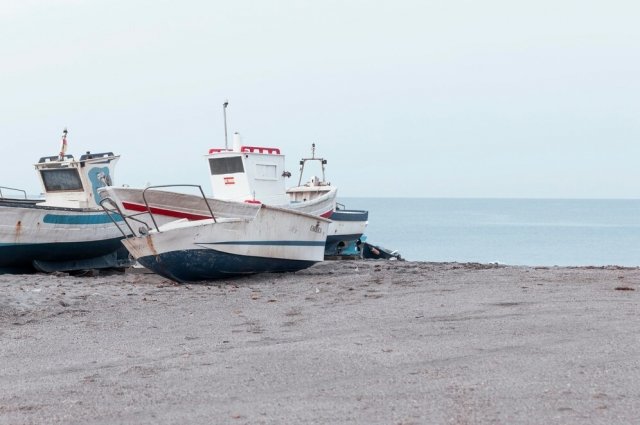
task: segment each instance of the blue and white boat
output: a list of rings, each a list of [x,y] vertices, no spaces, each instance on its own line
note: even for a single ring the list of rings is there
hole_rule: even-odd
[[[130,253],[141,265],[162,276],[178,282],[203,281],[266,272],[284,272],[301,270],[323,260],[329,220],[316,216],[288,209],[273,207],[262,204],[226,201],[153,188],[142,189],[106,187],[100,191],[105,209],[114,212],[116,217],[124,217],[126,228],[135,235],[125,238],[122,242]],[[132,203],[145,205],[145,211],[130,215],[124,212],[123,198]],[[146,218],[151,218],[152,226],[146,226]],[[208,216],[202,217],[203,204]]]
[[[110,152],[93,154],[88,152],[76,160],[70,155],[66,155],[66,129],[60,155],[40,158],[35,168],[42,185],[44,199],[29,199],[24,191],[6,188],[0,189],[0,272],[20,272],[37,270],[46,272],[104,268],[111,267],[123,267],[129,264],[128,254],[120,242],[123,236],[97,202],[100,198],[97,192],[98,188],[111,184],[115,165],[120,157]]]

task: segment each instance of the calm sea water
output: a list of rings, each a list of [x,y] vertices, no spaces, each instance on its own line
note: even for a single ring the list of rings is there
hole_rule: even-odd
[[[515,199],[409,199],[387,198],[344,198],[338,201],[353,209],[369,210],[369,223],[366,233],[369,242],[399,251],[407,260],[426,261],[495,262],[517,265],[607,265],[640,266],[640,200],[537,200]]]

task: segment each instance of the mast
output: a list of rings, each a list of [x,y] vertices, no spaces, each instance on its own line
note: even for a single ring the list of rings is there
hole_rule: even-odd
[[[62,134],[61,145],[59,155],[59,161],[63,161],[64,159],[65,154],[67,150],[67,136],[68,132],[66,127],[65,127]]]
[[[225,101],[223,104],[224,127],[225,143],[225,149],[228,150],[228,144],[227,127],[227,123],[226,110],[229,102],[227,101],[229,100],[225,100]]]
[[[302,182],[304,168],[306,161],[319,161],[321,165],[322,173],[322,180],[323,184],[326,180],[325,175],[325,165],[327,164],[327,160],[323,158],[315,158],[315,150],[316,146],[315,143],[312,143],[312,158],[302,158],[300,161],[300,174],[299,179],[298,186],[300,186]]]

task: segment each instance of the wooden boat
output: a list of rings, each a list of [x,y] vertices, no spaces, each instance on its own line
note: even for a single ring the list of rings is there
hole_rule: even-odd
[[[134,235],[123,240],[124,245],[130,253],[140,264],[158,274],[178,282],[200,281],[265,272],[284,272],[301,270],[323,260],[329,220],[316,216],[288,209],[273,207],[262,204],[227,201],[202,197],[197,201],[196,196],[165,190],[166,186],[143,189],[117,188],[108,187],[101,189],[102,205],[116,217],[124,217],[127,227],[123,232],[123,236],[129,231]],[[133,215],[126,214],[123,199],[130,203],[145,204],[146,210]],[[207,217],[200,217],[203,204],[208,213]],[[147,227],[145,218],[150,218],[153,224]]]
[[[285,158],[278,147],[248,146],[242,145],[236,132],[232,149],[212,148],[207,156],[214,198],[248,202],[257,202],[300,211],[328,218],[332,221],[329,227],[325,252],[327,256],[339,255],[344,247],[355,243],[363,233],[368,222],[368,212],[360,210],[349,210],[336,202],[337,189],[325,180],[326,159],[315,157],[315,144],[312,145],[312,157],[300,159],[300,176],[297,186],[286,189],[286,179],[292,174],[285,170]],[[302,181],[306,164],[318,161],[322,170],[322,178],[314,176],[303,185]]]
[[[123,236],[98,204],[97,188],[110,184],[119,157],[110,152],[93,154],[88,152],[76,160],[62,150],[60,155],[40,158],[35,167],[43,189],[44,199],[29,199],[24,191],[7,188],[0,189],[0,272],[20,272],[37,270],[46,272],[79,270],[97,268],[123,267],[129,264],[128,254],[120,242]],[[66,148],[66,129],[62,142]]]

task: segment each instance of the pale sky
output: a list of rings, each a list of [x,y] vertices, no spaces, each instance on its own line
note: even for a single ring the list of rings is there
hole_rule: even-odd
[[[328,159],[328,178],[344,197],[501,197],[640,198],[640,4],[636,1],[549,1],[375,0],[272,1],[0,0],[0,125],[4,155],[0,175],[0,185],[24,188],[33,194],[40,191],[32,165],[39,157],[58,154],[61,130],[69,128],[69,153],[113,151],[121,156],[114,183],[140,187],[145,184],[199,183],[209,192],[208,169],[203,156],[210,147],[224,147],[222,104],[227,98],[229,131],[239,131],[245,144],[281,147],[297,183],[298,159],[309,154],[312,141],[318,145],[318,154]]]

